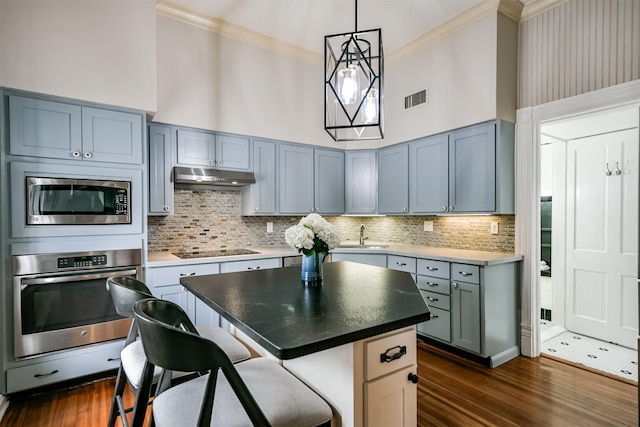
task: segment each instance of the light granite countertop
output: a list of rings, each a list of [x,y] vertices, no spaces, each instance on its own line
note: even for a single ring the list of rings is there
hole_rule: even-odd
[[[364,246],[359,246],[357,242],[345,241],[340,244],[351,246],[334,248],[331,253],[351,253],[395,255],[429,259],[478,265],[492,265],[519,261],[523,259],[522,254],[480,251],[403,244],[367,241]],[[212,263],[295,256],[300,254],[288,247],[251,248],[247,249],[257,252],[255,254],[182,259],[167,251],[159,252],[150,252],[148,256],[147,267],[155,267],[190,264]]]

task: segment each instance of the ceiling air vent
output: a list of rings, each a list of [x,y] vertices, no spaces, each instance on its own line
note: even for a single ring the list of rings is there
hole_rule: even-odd
[[[405,110],[418,106],[427,102],[427,89],[420,91],[411,95],[405,97]]]

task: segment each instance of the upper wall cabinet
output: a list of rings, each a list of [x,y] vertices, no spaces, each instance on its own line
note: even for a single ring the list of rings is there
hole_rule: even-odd
[[[104,109],[10,95],[9,100],[10,154],[51,158],[87,160],[106,162],[134,164],[142,164],[143,114]]]
[[[249,157],[249,139],[242,137],[226,135],[220,135],[212,133],[180,129],[177,132],[177,147],[178,145],[177,158],[178,164],[204,166],[211,166],[223,169],[229,169],[248,170],[250,166]]]
[[[148,136],[149,134],[149,215],[166,215],[173,214],[173,187],[171,179],[173,163],[172,150],[173,145],[171,127],[153,124],[149,126]]]
[[[298,145],[281,143],[279,147],[279,214],[307,214],[313,212],[324,214],[344,214],[344,153],[336,150],[315,149]]]
[[[379,150],[378,155],[378,212],[381,214],[406,214],[409,210],[408,171],[409,157],[409,152],[407,143],[384,148]]]
[[[413,142],[410,147],[410,196],[412,213],[431,214],[439,213],[460,214],[482,213],[505,214],[514,214],[514,124],[501,121],[494,121],[473,126],[442,135],[438,135]]]
[[[253,140],[253,161],[252,161],[256,183],[242,187],[241,192],[242,196],[242,215],[272,215],[276,213],[276,143],[271,141]]]
[[[375,214],[377,210],[377,154],[375,151],[363,150],[361,151],[348,151],[345,155],[345,213],[350,214]]]

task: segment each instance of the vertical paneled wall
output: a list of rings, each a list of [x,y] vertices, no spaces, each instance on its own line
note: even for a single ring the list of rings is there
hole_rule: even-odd
[[[538,105],[560,99],[635,80],[640,78],[640,0],[569,0],[521,22],[519,31],[520,35],[518,108]]]

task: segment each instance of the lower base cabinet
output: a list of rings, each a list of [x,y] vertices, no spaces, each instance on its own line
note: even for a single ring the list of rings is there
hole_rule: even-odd
[[[7,384],[7,393],[13,393],[77,378],[84,376],[106,371],[118,369],[120,362],[120,353],[124,346],[124,339],[105,343],[81,347],[76,349],[55,354],[30,359],[23,362],[18,362],[7,370],[6,378]]]

